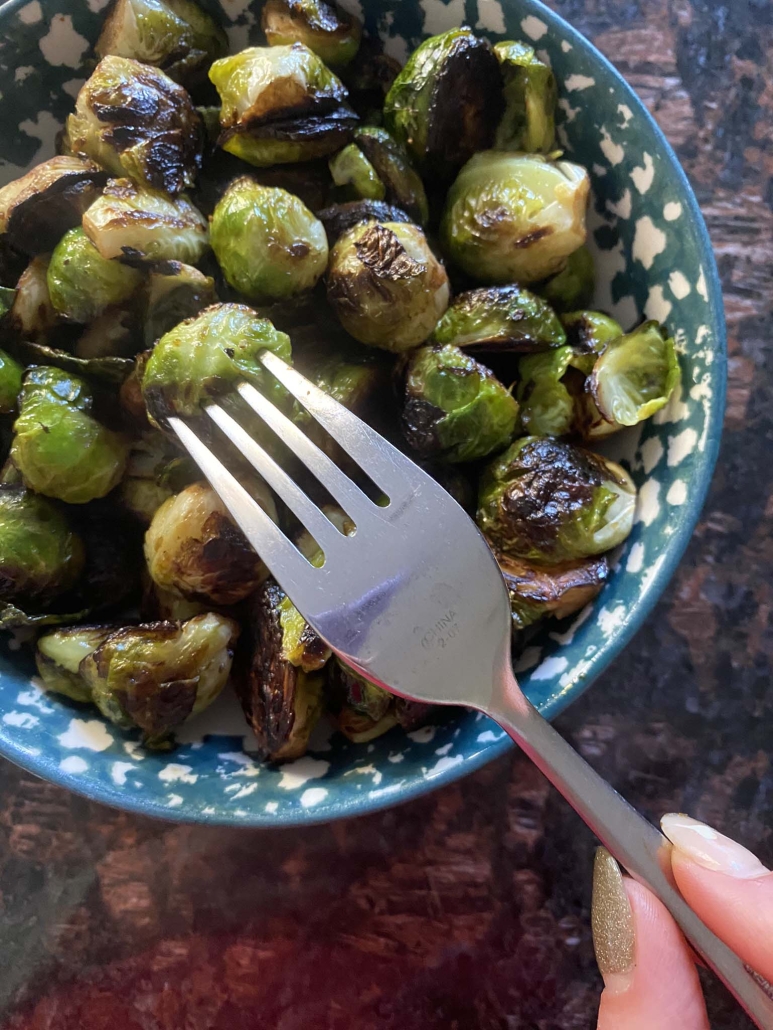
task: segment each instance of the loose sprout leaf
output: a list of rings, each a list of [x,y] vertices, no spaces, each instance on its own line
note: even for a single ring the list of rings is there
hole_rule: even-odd
[[[66,233],[53,252],[47,271],[47,283],[51,302],[56,312],[75,322],[88,323],[100,315],[111,305],[120,305],[131,297],[142,282],[141,272],[120,262],[103,258],[82,228],[75,228]]]
[[[354,135],[354,144],[362,154],[383,186],[385,199],[406,212],[420,225],[425,225],[429,217],[427,196],[421,178],[411,165],[406,152],[390,135],[384,128],[366,126],[356,129]],[[370,199],[384,199],[384,197],[374,197]]]
[[[590,386],[594,401],[603,417],[609,421],[624,426],[634,426],[665,406],[679,380],[680,372],[673,340],[656,321],[644,323],[632,332],[610,342],[596,361],[590,379]]]
[[[359,198],[380,201],[386,197],[386,189],[373,166],[356,144],[352,143],[338,152],[329,162],[330,172],[336,187],[351,187],[350,193]]]
[[[537,58],[532,47],[520,42],[506,41],[495,44],[494,51],[502,72],[504,88],[505,111],[497,129],[496,148],[534,153],[548,153],[554,148],[555,132],[555,111],[557,99],[557,86],[552,69]]]
[[[449,343],[474,352],[523,351],[527,352],[559,347],[566,342],[566,334],[558,318],[546,302],[527,290],[516,285],[470,290],[457,296],[438,323],[431,337],[432,342],[444,344]]]
[[[52,303],[48,285],[48,272],[49,262],[47,257],[37,257],[27,266],[18,281],[8,317],[8,323],[13,333],[25,340],[44,341],[50,336],[58,321],[58,314]]]
[[[564,436],[572,431],[575,415],[575,402],[563,380],[572,359],[572,348],[565,346],[546,353],[531,355],[522,359],[519,364],[519,382],[517,391],[522,427],[527,434],[537,436]]]
[[[266,0],[261,14],[261,25],[271,47],[297,43],[303,44],[315,53],[327,65],[334,68],[340,68],[350,63],[357,53],[362,33],[360,22],[336,4],[320,0]]]
[[[131,373],[135,364],[131,359],[117,356],[107,356],[87,358],[74,355],[70,352],[41,344],[18,341],[14,346],[15,353],[28,365],[49,365],[75,375],[111,384],[121,384]]]
[[[32,613],[23,609],[16,605],[9,603],[0,605],[0,631],[7,631],[25,628],[38,628],[57,625],[72,625],[80,622],[90,614],[90,608],[66,612],[56,612]]]

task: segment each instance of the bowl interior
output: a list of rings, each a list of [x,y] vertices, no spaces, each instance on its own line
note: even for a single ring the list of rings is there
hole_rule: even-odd
[[[667,321],[677,340],[683,376],[681,393],[643,429],[616,436],[608,451],[629,466],[640,492],[636,525],[617,562],[617,571],[599,598],[567,624],[553,624],[525,650],[516,668],[525,690],[545,714],[553,715],[580,694],[631,638],[671,576],[694,527],[715,462],[724,403],[725,357],[720,289],[708,238],[692,192],[670,148],[630,88],[588,42],[539,3],[522,0],[421,0],[343,0],[346,7],[363,17],[369,31],[381,35],[389,52],[402,60],[422,38],[464,22],[494,39],[519,38],[531,43],[555,69],[561,86],[559,134],[567,155],[590,169],[593,187],[589,237],[597,260],[598,306],[613,313],[627,329],[643,316]],[[473,769],[501,753],[509,744],[497,726],[476,713],[440,711],[434,724],[410,734],[394,731],[371,744],[355,746],[324,725],[316,732],[308,756],[280,769],[263,767],[248,757],[251,741],[236,700],[229,695],[184,728],[175,752],[161,756],[143,752],[136,739],[103,722],[93,711],[44,694],[36,685],[16,640],[3,643],[0,658],[0,752],[39,775],[106,802],[166,818],[254,825],[278,825],[327,820],[368,811],[412,797]],[[0,8],[0,185],[53,153],[55,137],[87,72],[107,0],[12,0]],[[261,41],[258,2],[225,0],[218,9],[235,49]]]

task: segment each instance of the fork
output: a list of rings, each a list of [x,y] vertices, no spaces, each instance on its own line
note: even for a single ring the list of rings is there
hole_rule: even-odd
[[[203,410],[259,473],[325,552],[322,567],[312,566],[187,422],[173,416],[168,422],[278,582],[314,630],[348,664],[364,676],[400,696],[417,701],[473,707],[498,722],[544,774],[627,871],[661,899],[698,955],[713,969],[759,1027],[773,1030],[773,1001],[737,955],[715,936],[688,906],[672,880],[668,839],[604,781],[537,711],[522,692],[513,673],[510,654],[511,618],[507,593],[495,559],[473,521],[438,483],[374,430],[276,356],[266,350],[259,355],[263,365],[310,414],[389,499],[387,504],[376,504],[303,431],[248,382],[235,386],[244,401],[295,455],[345,511],[357,528],[348,536],[338,530],[319,507],[233,416],[214,402]]]

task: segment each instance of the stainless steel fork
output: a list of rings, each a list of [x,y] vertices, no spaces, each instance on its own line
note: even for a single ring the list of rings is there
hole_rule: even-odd
[[[295,454],[357,525],[354,534],[345,537],[264,449],[217,403],[204,409],[315,538],[326,556],[323,567],[312,567],[187,423],[173,417],[170,424],[271,572],[313,628],[339,656],[365,676],[401,696],[419,701],[475,707],[497,721],[529,756],[633,877],[650,888],[665,904],[698,954],[712,967],[759,1027],[773,1030],[773,1002],[734,953],[714,935],[686,904],[672,880],[667,839],[599,776],[541,716],[521,692],[510,663],[510,603],[497,564],[475,524],[443,488],[380,435],[273,354],[261,354],[262,365],[294,396],[390,499],[384,507],[376,504],[318,447],[254,387],[243,383],[236,388],[243,399]]]

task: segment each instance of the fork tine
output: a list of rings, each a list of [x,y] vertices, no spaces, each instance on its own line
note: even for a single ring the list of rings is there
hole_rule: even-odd
[[[340,551],[346,539],[320,509],[266,451],[246,431],[238,422],[219,405],[211,404],[204,407],[205,413],[214,421],[241,453],[263,477],[268,484],[309,531],[327,555]]]
[[[261,362],[309,412],[337,442],[393,500],[411,492],[417,479],[423,476],[420,470],[396,448],[345,407],[316,386],[277,356],[269,351],[263,351],[260,355]]]

